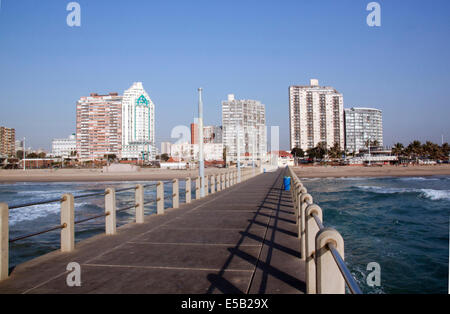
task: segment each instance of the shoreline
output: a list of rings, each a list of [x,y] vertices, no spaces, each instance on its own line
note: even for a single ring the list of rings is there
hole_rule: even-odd
[[[103,172],[99,169],[32,169],[28,170],[0,170],[0,184],[6,183],[25,182],[92,182],[131,181],[161,181],[173,179],[184,179],[188,177],[194,178],[198,175],[198,170],[177,170],[155,169],[142,169],[136,172]],[[211,168],[207,168],[204,173],[209,175],[222,173],[230,169]]]
[[[142,169],[137,172],[103,172],[99,169],[43,169],[15,170],[0,170],[0,184],[4,183],[27,182],[110,182],[114,181],[118,182],[135,181],[160,181],[174,179],[184,179],[188,177],[195,178],[198,174],[198,170],[171,170],[150,168],[152,169]],[[364,177],[416,177],[439,176],[439,175],[450,176],[450,164],[440,165],[388,166],[378,167],[350,166],[305,166],[293,167],[296,174],[301,178],[341,178]],[[209,175],[222,173],[230,169],[218,168],[205,168],[205,174]]]
[[[376,167],[354,166],[313,166],[295,167],[293,168],[296,174],[301,178],[341,178],[364,177],[420,177],[437,176],[441,175],[446,176],[450,176],[450,165],[447,164],[443,165],[432,165],[388,166]]]

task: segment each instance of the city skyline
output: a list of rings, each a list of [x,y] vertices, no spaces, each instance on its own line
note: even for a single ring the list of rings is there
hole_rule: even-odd
[[[311,77],[319,79],[322,85],[333,86],[344,95],[344,107],[373,107],[383,111],[384,141],[388,146],[398,142],[407,143],[415,139],[440,143],[442,134],[447,143],[450,137],[450,127],[446,119],[450,113],[444,93],[440,93],[450,82],[448,75],[449,63],[447,58],[449,43],[440,39],[450,25],[444,13],[450,5],[447,1],[437,1],[442,10],[436,10],[418,1],[409,1],[407,11],[401,3],[381,2],[383,13],[383,25],[377,29],[365,25],[367,0],[338,4],[332,1],[310,2],[287,2],[283,5],[260,1],[256,10],[253,3],[199,3],[198,7],[181,2],[169,4],[138,1],[111,4],[106,1],[79,1],[82,9],[82,27],[69,28],[65,23],[66,14],[65,4],[3,1],[0,13],[0,47],[9,47],[0,51],[0,103],[3,109],[0,125],[16,129],[16,139],[27,138],[27,146],[50,148],[51,140],[73,133],[75,129],[75,102],[82,95],[124,90],[130,82],[142,81],[156,104],[156,146],[165,141],[171,141],[170,132],[173,126],[188,125],[196,115],[196,88],[204,86],[205,122],[219,126],[222,95],[233,92],[266,104],[267,126],[280,126],[280,149],[289,149],[288,102],[287,87],[307,82]],[[333,29],[316,22],[317,16],[324,16]],[[307,27],[309,32],[303,33],[300,41],[292,41],[293,36]],[[109,49],[109,43],[114,41],[120,45],[113,51]],[[142,35],[148,33],[148,41],[141,41]],[[311,51],[305,48],[312,44],[316,47]],[[219,22],[230,18],[234,23]],[[115,25],[118,19],[124,22]]]

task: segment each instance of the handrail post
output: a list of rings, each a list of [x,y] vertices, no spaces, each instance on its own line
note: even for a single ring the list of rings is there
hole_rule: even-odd
[[[303,260],[305,260],[306,254],[306,219],[305,221],[306,214],[306,210],[307,206],[313,204],[313,199],[311,195],[306,193],[301,193],[300,196],[299,207],[300,205],[300,213],[298,237],[300,238],[300,242],[301,258]]]
[[[74,196],[71,194],[65,194],[62,196],[61,207],[61,214],[60,212],[61,225],[66,227],[61,229],[60,236],[60,246],[62,252],[70,252],[74,250],[75,246],[75,235],[74,218],[75,220],[74,211]]]
[[[227,188],[231,187],[229,185],[229,173],[228,171],[225,175],[225,184],[226,188]]]
[[[199,200],[201,198],[200,187],[200,177],[197,177],[195,181],[196,184],[195,185],[196,193],[195,191],[196,199],[197,200]]]
[[[157,192],[156,197],[157,197],[156,201],[157,205],[157,215],[164,214],[164,183],[161,181],[160,180],[157,184]]]
[[[8,204],[4,203],[0,203],[0,281],[7,279],[9,276],[9,209]]]
[[[178,179],[173,179],[172,184],[172,191],[173,203],[172,207],[175,208],[179,208],[179,184]]]
[[[107,214],[105,217],[105,231],[107,235],[112,235],[116,234],[116,197],[115,188],[107,188],[105,191],[105,214]]]
[[[211,183],[211,194],[214,194],[215,192],[216,185],[215,180],[215,175],[211,175],[210,177]]]
[[[345,281],[337,264],[327,244],[333,244],[343,260],[344,260],[344,242],[342,236],[335,229],[329,228],[324,228],[316,236],[316,265],[317,269],[316,272],[317,294],[345,294]]]
[[[189,176],[187,179],[186,177],[185,188],[185,200],[187,204],[191,203],[191,179]]]
[[[306,209],[306,257],[305,265],[306,275],[306,290],[307,294],[317,294],[316,283],[316,276],[315,253],[316,242],[315,244],[316,235],[320,230],[312,214],[316,214],[322,221],[322,211],[320,207],[315,204],[310,204]]]
[[[221,176],[222,175],[218,174],[216,176],[216,190],[217,192],[221,191]]]
[[[205,184],[204,188],[205,196],[208,196],[209,192],[209,176],[205,176],[204,183]]]
[[[221,190],[224,190],[225,188],[225,174],[221,174]]]
[[[138,184],[136,187],[135,192],[135,211],[136,209],[135,215],[135,219],[136,223],[140,224],[144,223],[144,188],[142,184]]]

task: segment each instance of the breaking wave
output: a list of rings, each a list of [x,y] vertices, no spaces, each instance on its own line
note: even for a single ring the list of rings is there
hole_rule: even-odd
[[[408,193],[417,194],[423,198],[427,198],[434,201],[439,200],[450,200],[450,190],[443,190],[425,189],[403,188],[392,188],[388,187],[370,186],[358,186],[357,188],[363,191],[368,192],[380,194],[399,194]]]

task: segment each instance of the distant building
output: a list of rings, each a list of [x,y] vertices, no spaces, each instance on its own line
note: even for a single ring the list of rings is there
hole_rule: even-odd
[[[191,133],[191,144],[198,144],[198,124],[196,123],[191,123],[190,127]]]
[[[265,106],[258,101],[254,100],[239,100],[235,99],[234,95],[230,94],[227,101],[222,101],[222,125],[223,129],[222,140],[224,147],[226,150],[227,162],[232,161],[237,161],[238,151],[240,155],[241,159],[250,159],[254,157],[255,160],[261,159],[265,157],[267,150],[266,125]],[[238,135],[239,137],[239,150],[238,147]]]
[[[267,155],[269,155],[270,163],[279,167],[294,166],[294,157],[290,152],[284,151],[272,151]]]
[[[204,126],[203,129],[203,142],[206,143],[222,143],[222,127],[220,126]],[[198,124],[196,123],[191,123],[190,127],[191,131],[191,144],[199,144],[198,141]]]
[[[52,144],[52,155],[56,157],[69,158],[67,157],[73,156],[76,152],[76,134],[72,134],[67,138],[57,139],[53,139]]]
[[[0,156],[5,157],[10,157],[15,156],[15,129],[13,128],[0,127]]]
[[[171,144],[171,155],[173,158],[177,158],[185,160],[193,161],[197,161],[199,158],[199,144],[180,143],[182,144]],[[223,161],[223,144],[219,143],[206,143],[203,145],[204,157],[204,161]]]
[[[17,140],[15,142],[15,151],[17,154],[17,151],[22,151],[24,150],[23,145],[23,141]]]
[[[382,147],[383,145],[383,137],[382,114],[381,110],[370,108],[353,108],[349,109],[345,109],[345,120],[346,142],[346,150],[350,153],[356,152],[357,153],[361,150],[367,149],[368,140],[370,140],[372,147],[375,141],[379,144],[375,146]]]
[[[122,107],[122,158],[137,160],[156,160],[155,128],[155,108],[154,104],[145,90],[144,90],[142,82],[135,82],[129,89],[125,91],[123,98]]]
[[[297,147],[303,149],[304,151],[317,146],[319,142],[325,142],[327,147],[331,147],[338,143],[342,150],[345,144],[344,131],[343,95],[332,87],[325,87],[319,86],[318,80],[311,79],[309,86],[289,86],[289,93],[290,134],[290,143],[291,149]]]
[[[112,154],[119,156],[121,152],[121,146],[122,130],[121,126],[122,120],[122,97],[115,93],[111,93],[107,95],[99,95],[94,93],[87,97],[81,97],[77,103],[76,132],[76,150],[79,158],[86,160],[90,160],[104,157],[104,155]]]
[[[173,145],[169,142],[162,142],[161,145],[161,154],[168,154],[170,157],[171,151],[171,145]]]

